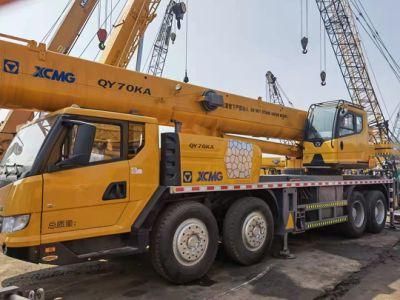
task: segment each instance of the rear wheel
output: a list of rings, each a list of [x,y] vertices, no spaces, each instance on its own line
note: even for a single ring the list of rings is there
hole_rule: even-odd
[[[218,230],[217,223],[212,213],[207,207],[200,203],[194,202],[183,202],[170,205],[161,215],[158,219],[153,229],[151,238],[150,251],[153,265],[156,271],[162,276],[171,282],[180,284],[189,282],[200,278],[204,276],[213,264],[217,252],[218,244]]]
[[[266,251],[270,248],[274,234],[274,226],[273,217],[269,207],[263,200],[253,197],[247,197],[238,200],[229,208],[224,219],[223,234],[223,242],[226,253],[231,259],[240,264],[245,265],[249,265],[260,261],[263,257]]]
[[[355,238],[361,237],[366,228],[367,222],[367,211],[365,203],[365,199],[362,193],[358,192],[353,192],[348,202],[347,210],[348,216],[348,221],[343,224],[343,231],[348,237]]]
[[[367,228],[368,232],[375,233],[380,233],[384,229],[386,221],[387,211],[387,203],[386,198],[381,191],[371,191],[366,194],[366,198],[368,210],[368,215]]]

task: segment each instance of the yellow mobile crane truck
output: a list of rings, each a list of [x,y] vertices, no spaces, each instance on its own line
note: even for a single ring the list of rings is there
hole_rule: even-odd
[[[347,235],[358,238],[366,230],[377,233],[384,229],[387,211],[398,206],[394,180],[380,175],[344,176],[339,171],[348,168],[367,168],[374,155],[374,145],[369,144],[366,113],[359,106],[343,101],[331,102],[313,105],[309,112],[267,103],[222,92],[71,57],[46,50],[46,45],[1,34],[0,47],[0,107],[34,109],[52,113],[21,128],[10,145],[1,163],[0,212],[0,246],[5,255],[36,263],[66,264],[123,253],[141,253],[149,250],[155,270],[162,276],[175,283],[184,283],[202,277],[212,265],[220,242],[231,259],[245,266],[259,261],[269,249],[274,236],[284,237],[281,255],[289,255],[286,235],[328,225],[339,224]],[[259,176],[262,152],[284,155],[302,155],[304,164],[312,173],[299,175]],[[290,146],[235,137],[229,134],[276,138],[303,142],[304,149],[293,151]],[[159,146],[159,125],[175,125],[175,133],[162,133]]]

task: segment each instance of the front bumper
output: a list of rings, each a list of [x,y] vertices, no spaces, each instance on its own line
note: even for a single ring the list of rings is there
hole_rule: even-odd
[[[3,243],[0,251],[5,255],[9,257],[17,259],[23,261],[34,263],[40,263],[60,265],[70,264],[84,261],[78,257],[61,243],[56,243],[56,244],[36,246],[27,247],[13,248],[8,247]],[[46,248],[50,247],[58,250],[54,253],[46,253]],[[46,257],[51,257],[58,257],[54,261],[46,260]]]
[[[0,252],[7,256],[20,260],[35,263],[39,263],[39,256],[40,258],[39,251],[39,247],[29,247],[13,248],[9,248],[4,244],[2,244],[0,248]]]

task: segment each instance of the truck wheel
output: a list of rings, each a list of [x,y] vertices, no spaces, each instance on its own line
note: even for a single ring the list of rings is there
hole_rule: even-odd
[[[225,217],[223,227],[223,242],[226,253],[231,259],[240,264],[245,265],[254,264],[262,259],[266,251],[270,248],[274,234],[274,223],[272,214],[268,205],[261,199],[253,197],[246,197],[238,200],[230,206]]]
[[[345,235],[352,238],[356,238],[361,237],[364,232],[366,228],[367,220],[367,211],[365,203],[365,199],[362,193],[358,192],[353,192],[348,202],[347,211],[348,216],[348,220],[343,226],[343,231]]]
[[[387,205],[386,198],[381,191],[371,191],[366,194],[367,205],[368,209],[368,215],[367,228],[368,232],[375,233],[380,233],[384,229],[386,221],[387,211]]]
[[[161,276],[174,283],[180,284],[189,282],[204,276],[212,265],[216,256],[218,248],[218,228],[217,223],[212,213],[207,207],[200,203],[196,202],[182,202],[168,206],[158,219],[152,231],[150,246],[150,251],[152,263],[155,269]]]

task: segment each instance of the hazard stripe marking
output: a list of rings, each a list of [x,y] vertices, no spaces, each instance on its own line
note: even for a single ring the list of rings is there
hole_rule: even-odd
[[[347,222],[348,218],[347,216],[345,216],[336,218],[321,220],[322,221],[317,221],[306,223],[306,229],[311,229],[325,226],[332,225],[340,223]]]
[[[361,180],[353,181],[355,180],[335,181],[325,181],[311,182],[307,181],[291,182],[258,183],[252,184],[219,185],[190,186],[174,186],[170,187],[170,192],[174,194],[185,193],[209,192],[214,191],[221,191],[244,190],[276,189],[299,187],[309,187],[332,186],[361,185],[378,184],[392,184],[394,180],[390,179],[382,179],[380,180]]]
[[[307,211],[319,209],[324,208],[336,207],[347,206],[347,201],[345,200],[341,201],[337,201],[321,203],[317,203],[307,204],[305,207]]]

